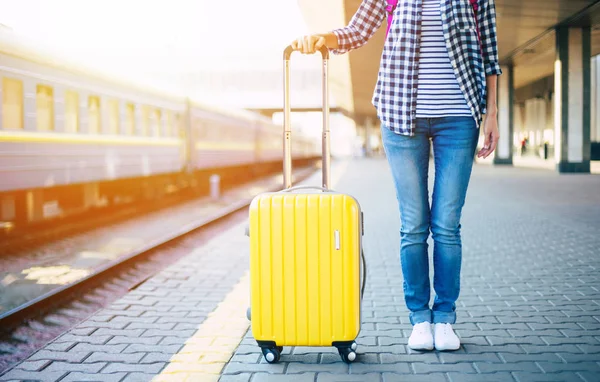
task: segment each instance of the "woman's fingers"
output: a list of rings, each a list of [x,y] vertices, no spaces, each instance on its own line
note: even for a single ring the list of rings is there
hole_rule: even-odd
[[[325,43],[325,38],[323,37],[318,37],[315,44],[315,51],[319,50]]]
[[[314,35],[308,35],[310,36],[305,36],[297,38],[291,45],[292,49],[297,50],[305,54],[310,54],[314,53],[325,44],[325,38],[320,36]]]
[[[310,41],[308,36],[305,36],[303,39],[303,46],[302,53],[309,53],[310,45],[309,46],[309,41]]]
[[[496,150],[499,139],[499,135],[497,130],[493,130],[493,131],[485,135],[484,147],[478,152],[478,157],[482,158],[486,158]]]
[[[483,148],[479,151],[478,156],[479,157],[485,158],[488,154],[488,150],[490,145],[490,134],[486,132],[484,132],[484,144]]]

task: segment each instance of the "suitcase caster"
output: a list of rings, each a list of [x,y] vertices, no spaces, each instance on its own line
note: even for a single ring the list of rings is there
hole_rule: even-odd
[[[281,354],[281,352],[283,348],[281,347],[262,347],[261,349],[264,357],[267,362],[271,364],[279,362]]]
[[[353,362],[356,358],[356,353],[350,348],[339,348],[338,350],[341,357],[344,362],[349,364]]]
[[[251,321],[251,309],[252,308],[248,307],[246,312],[246,316],[249,321]]]
[[[356,360],[357,355],[355,351],[357,349],[357,345],[356,342],[352,341],[351,343],[339,343],[333,346],[336,346],[341,357],[344,362],[349,364]]]

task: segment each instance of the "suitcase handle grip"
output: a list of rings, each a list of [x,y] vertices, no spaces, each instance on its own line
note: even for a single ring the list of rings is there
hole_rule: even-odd
[[[279,192],[288,192],[303,189],[313,189],[320,190],[324,192],[335,192],[332,190],[327,188],[315,186],[295,186],[283,190]]]
[[[294,50],[292,46],[290,45],[285,48],[284,53],[284,60],[290,60],[292,54]],[[329,49],[324,45],[319,48],[319,52],[320,52],[324,60],[330,59],[329,58]]]
[[[283,144],[283,174],[284,188],[288,189],[292,187],[292,179],[291,181],[292,169],[291,138],[291,129],[290,116],[291,112],[290,99],[290,58],[294,48],[290,45],[284,49],[284,121]],[[322,187],[326,189],[330,188],[330,164],[329,109],[328,69],[329,50],[326,46],[322,46],[319,50],[323,59],[322,76],[323,120],[322,145]]]

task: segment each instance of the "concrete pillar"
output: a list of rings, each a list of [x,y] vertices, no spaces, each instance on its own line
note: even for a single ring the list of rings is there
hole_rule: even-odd
[[[494,156],[494,164],[509,165],[513,165],[513,147],[514,123],[514,112],[513,108],[514,90],[514,70],[512,65],[502,67],[503,74],[498,77],[498,126],[500,137]]]
[[[600,81],[600,56],[596,56],[592,59],[591,76],[591,119],[591,131],[590,135],[591,139],[591,153],[590,160],[600,160],[600,93],[598,90],[598,84]]]
[[[555,111],[555,158],[559,173],[590,172],[590,159],[591,87],[591,32],[589,27],[582,28],[576,27],[558,27],[556,32],[555,91],[554,103]]]

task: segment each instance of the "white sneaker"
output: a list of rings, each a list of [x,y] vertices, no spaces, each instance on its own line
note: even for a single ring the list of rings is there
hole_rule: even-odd
[[[409,338],[408,343],[409,348],[416,350],[433,350],[433,338],[431,324],[428,322],[422,322],[414,325],[413,330]]]
[[[451,324],[445,323],[439,324],[434,324],[434,332],[435,346],[436,350],[444,351],[445,350],[456,350],[460,348],[460,341],[454,332],[452,328]]]

